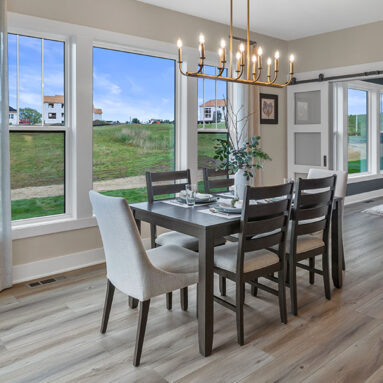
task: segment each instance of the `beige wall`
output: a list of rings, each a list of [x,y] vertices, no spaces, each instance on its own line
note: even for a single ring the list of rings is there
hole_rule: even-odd
[[[383,21],[374,23],[309,37],[287,42],[289,51],[296,55],[296,73],[303,72],[361,64],[383,61],[383,50],[381,49],[383,32]]]
[[[74,24],[112,31],[166,42],[175,43],[178,37],[182,37],[185,45],[197,47],[199,33],[203,32],[207,39],[207,49],[216,51],[221,37],[228,38],[228,27],[224,25],[145,4],[132,0],[11,0],[9,4],[9,11]],[[14,265],[33,262],[39,260],[102,247],[99,233],[97,228],[90,228],[30,238],[14,240]],[[264,150],[269,153],[273,160],[266,165],[264,179],[267,184],[278,182],[284,177],[286,168],[286,145],[285,90],[277,91],[280,95],[279,105],[280,111],[279,117],[280,121],[278,126],[263,126],[261,131]],[[252,34],[251,38],[264,47],[266,57],[279,48],[282,57],[281,63],[285,57],[287,69],[287,45],[285,41],[258,34]],[[149,237],[148,226],[143,226],[143,237]],[[281,78],[285,78],[285,66],[281,64]],[[245,32],[236,30],[234,34],[245,36]]]

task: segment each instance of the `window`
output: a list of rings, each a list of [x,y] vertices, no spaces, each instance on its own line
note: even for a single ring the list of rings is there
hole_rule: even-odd
[[[49,103],[48,106],[48,108],[54,108],[54,104],[53,103]]]
[[[104,194],[125,197],[130,203],[147,200],[145,171],[166,171],[175,169],[175,61],[167,59],[95,47],[93,53],[93,187]]]
[[[48,113],[48,118],[51,119],[56,119],[56,113]]]
[[[379,124],[380,150],[380,170],[383,170],[383,95],[382,93],[378,96],[380,96],[380,100],[379,117]]]
[[[8,34],[9,67],[9,104],[15,111],[10,122],[10,161],[12,200],[12,219],[16,220],[40,217],[65,213],[65,146],[66,128],[64,124],[64,116],[59,124],[53,121],[53,125],[61,125],[61,130],[50,125],[48,120],[56,117],[50,117],[47,110],[49,102],[45,103],[46,97],[58,97],[64,99],[64,68],[65,42],[12,34]]]
[[[227,132],[225,118],[227,99],[227,82],[210,79],[198,79],[198,168],[215,168],[217,164],[214,158],[214,146],[217,139],[227,139]],[[216,67],[206,66],[205,73],[215,75],[218,73]],[[198,179],[202,179],[201,173]]]
[[[349,173],[362,173],[368,171],[368,91],[349,88],[348,91],[348,169]]]

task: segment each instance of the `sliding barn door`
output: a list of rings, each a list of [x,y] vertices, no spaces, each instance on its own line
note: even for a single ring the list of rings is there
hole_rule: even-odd
[[[306,176],[310,168],[315,168],[328,169],[329,165],[329,85],[326,81],[322,83],[312,83],[288,86],[287,92],[288,100],[288,176],[293,178]]]

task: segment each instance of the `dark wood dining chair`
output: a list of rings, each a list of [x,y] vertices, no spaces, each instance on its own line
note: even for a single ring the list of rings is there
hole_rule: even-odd
[[[224,189],[221,191],[228,191],[230,186],[234,185],[234,179],[229,177],[228,170],[217,170],[213,168],[203,168],[204,191],[209,194],[214,192],[216,188],[217,189]]]
[[[229,174],[227,170],[217,170],[213,168],[203,168],[203,172],[204,188],[205,193],[210,194],[214,192],[218,189],[222,192],[228,191],[230,186],[234,185],[234,178],[229,178]],[[222,276],[219,276],[219,289],[221,296],[226,296],[226,278]],[[234,235],[226,236],[222,241],[223,245],[226,241],[234,242],[238,242],[238,236]]]
[[[214,272],[233,281],[236,285],[236,298],[235,305],[220,297],[214,296],[215,301],[232,310],[236,313],[237,331],[237,340],[240,345],[244,345],[244,335],[243,312],[245,283],[261,285],[254,281],[261,277],[265,277],[278,272],[278,290],[267,287],[267,291],[279,297],[279,303],[281,322],[287,323],[286,299],[285,294],[285,246],[290,215],[293,187],[293,183],[281,185],[255,188],[247,186],[244,198],[244,206],[241,216],[239,242],[225,245],[215,249],[214,260]],[[277,252],[269,250],[272,246],[277,246]],[[271,202],[259,201],[269,198]],[[259,200],[255,205],[252,200]]]
[[[287,261],[289,273],[287,277],[290,289],[292,313],[298,315],[296,273],[297,267],[309,271],[309,283],[314,285],[315,273],[323,276],[325,295],[327,299],[331,299],[329,263],[329,231],[333,206],[334,195],[336,183],[336,174],[328,177],[311,179],[304,179],[300,178],[296,184],[295,192],[294,205],[292,212],[292,221],[290,237],[287,242]],[[315,257],[322,254],[322,270],[315,268]],[[301,263],[301,261],[308,259],[308,265]]]
[[[186,185],[191,183],[190,169],[179,171],[155,172],[146,172],[147,195],[149,204],[157,200],[169,199],[169,196],[180,192],[184,190]],[[175,231],[170,231],[157,235],[157,226],[152,224],[150,226],[151,244],[151,248],[154,248],[158,246],[175,245],[183,247],[193,251],[198,251],[199,242],[197,238],[186,234]],[[186,311],[188,306],[188,288],[180,290],[181,308]],[[166,295],[166,306],[170,311],[172,308],[172,292],[168,292]]]

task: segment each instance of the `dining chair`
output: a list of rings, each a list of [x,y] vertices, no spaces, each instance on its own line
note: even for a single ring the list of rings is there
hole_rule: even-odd
[[[223,169],[221,170],[217,170],[213,168],[203,168],[204,191],[208,194],[215,192],[214,188],[215,189],[223,189],[222,192],[228,191],[230,186],[234,185],[234,179],[229,177],[228,171]],[[221,296],[226,296],[226,278],[223,276],[219,276],[219,289]],[[238,235],[229,235],[231,236],[225,236],[221,241],[223,245],[226,241],[234,242],[238,242]]]
[[[162,172],[146,172],[147,195],[149,204],[157,200],[169,199],[169,194],[175,194],[185,190],[185,186],[191,183],[190,169],[187,170]],[[154,248],[158,246],[175,245],[183,247],[193,251],[198,251],[199,242],[197,238],[186,234],[175,231],[168,231],[157,236],[157,226],[152,224],[150,226],[151,244],[151,248]],[[180,292],[181,307],[186,311],[188,303],[188,291],[187,288]],[[166,295],[166,305],[169,311],[172,309],[172,292],[168,292]]]
[[[145,251],[135,220],[128,204],[124,198],[104,196],[94,191],[90,191],[90,198],[100,231],[105,253],[107,276],[107,289],[101,327],[101,334],[106,332],[114,294],[115,288],[132,298],[139,301],[140,305],[136,341],[133,362],[133,366],[138,366],[140,362],[149,308],[151,298],[174,290],[183,288],[198,283],[198,253],[176,245],[167,245]]]
[[[307,178],[310,179],[326,177],[335,174],[337,178],[334,196],[337,198],[342,198],[342,220],[343,222],[344,205],[347,189],[348,171],[339,171],[323,169],[310,168]],[[343,244],[343,239],[342,242],[342,267],[345,271],[345,258]]]
[[[244,335],[243,312],[245,282],[265,290],[279,297],[279,305],[281,321],[287,323],[286,299],[285,294],[285,245],[290,215],[293,187],[293,182],[281,185],[266,187],[253,187],[247,186],[244,197],[244,205],[241,216],[239,241],[216,248],[214,255],[214,270],[218,275],[223,276],[235,282],[236,286],[236,296],[235,305],[218,296],[214,296],[215,301],[232,310],[236,313],[237,333],[237,340],[240,345],[244,345]],[[277,272],[278,290],[274,289],[256,282],[261,277],[266,277]],[[277,245],[277,253],[268,249]]]
[[[314,283],[315,274],[319,274],[323,276],[325,295],[327,299],[331,299],[329,265],[329,230],[333,206],[334,195],[337,176],[335,174],[329,177],[310,179],[304,179],[300,178],[296,184],[294,201],[292,212],[292,220],[290,237],[287,241],[286,247],[288,274],[288,282],[290,289],[292,311],[294,315],[298,315],[296,273],[297,267],[309,271],[309,278],[310,284]],[[322,270],[315,268],[315,257],[322,254]],[[300,262],[307,259],[310,261],[308,265]]]

